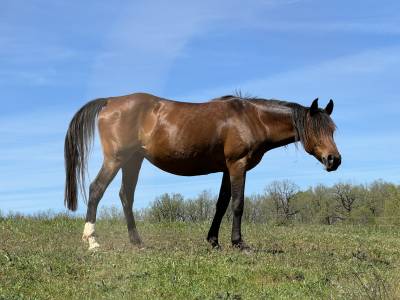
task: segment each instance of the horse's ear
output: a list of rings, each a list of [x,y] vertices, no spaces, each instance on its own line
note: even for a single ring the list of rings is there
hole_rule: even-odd
[[[331,115],[332,112],[334,107],[334,103],[332,99],[331,98],[325,109],[325,112],[329,115]]]
[[[318,106],[318,98],[316,98],[312,103],[310,109],[310,115],[313,115],[319,111]]]

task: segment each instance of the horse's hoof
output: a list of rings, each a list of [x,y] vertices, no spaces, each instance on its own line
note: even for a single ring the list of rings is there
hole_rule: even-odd
[[[134,247],[138,250],[145,250],[147,248],[145,244],[143,243],[139,243],[141,244],[133,244],[133,248]]]
[[[100,245],[96,242],[91,244],[90,245],[88,249],[90,251],[97,251],[100,247]]]
[[[238,241],[240,242],[232,242],[232,247],[241,251],[245,253],[250,253],[252,250],[253,249],[249,246],[243,241]]]
[[[223,250],[222,249],[222,247],[217,243],[213,245],[212,246],[212,250],[219,251]]]
[[[146,247],[144,243],[140,240],[130,240],[130,244],[133,249],[142,250],[146,249]]]
[[[88,250],[93,251],[99,249],[100,247],[99,243],[97,242],[93,236],[87,239],[89,243],[89,247]]]
[[[208,239],[207,240],[211,246],[213,250],[221,250],[221,246],[219,244],[217,239],[210,238]]]

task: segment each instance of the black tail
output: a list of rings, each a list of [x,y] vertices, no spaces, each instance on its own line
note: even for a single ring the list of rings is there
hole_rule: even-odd
[[[107,99],[97,99],[87,103],[76,113],[71,121],[65,138],[64,153],[66,177],[65,194],[64,202],[68,209],[75,211],[77,208],[77,191],[79,187],[86,200],[85,187],[85,175],[87,167],[87,162],[88,154],[92,145],[94,137],[96,120],[98,114],[107,103]]]

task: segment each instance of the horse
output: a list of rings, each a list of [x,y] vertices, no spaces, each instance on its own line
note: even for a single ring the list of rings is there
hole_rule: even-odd
[[[333,110],[334,104],[332,98],[324,109],[318,107],[318,98],[313,101],[309,108],[296,103],[277,100],[245,97],[238,95],[227,95],[201,103],[182,102],[166,99],[145,93],[135,93],[130,95],[96,99],[87,103],[73,116],[66,134],[64,151],[66,178],[64,202],[67,208],[73,211],[77,209],[78,190],[82,192],[85,198],[85,175],[87,171],[87,159],[93,140],[97,123],[104,159],[100,170],[89,188],[86,219],[82,240],[89,242],[89,249],[99,248],[95,233],[96,212],[99,202],[108,186],[118,172],[122,169],[122,184],[119,194],[127,224],[130,242],[137,247],[143,247],[142,240],[137,230],[133,212],[134,195],[140,169],[144,158],[162,170],[176,175],[191,176],[222,172],[222,180],[214,216],[206,239],[213,248],[219,248],[218,234],[221,222],[230,201],[233,214],[231,240],[232,246],[244,250],[249,248],[242,238],[241,227],[241,220],[243,212],[246,172],[255,167],[269,150],[296,142],[300,142],[307,153],[313,156],[324,165],[327,171],[335,171],[341,163],[341,157],[333,137],[336,126],[330,116]]]

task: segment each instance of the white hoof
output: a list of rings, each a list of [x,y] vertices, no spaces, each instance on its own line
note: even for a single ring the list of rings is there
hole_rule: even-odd
[[[96,241],[94,237],[90,237],[88,238],[89,244],[89,250],[95,250],[99,248],[100,246],[97,241]]]

